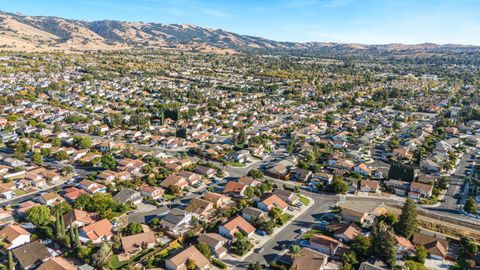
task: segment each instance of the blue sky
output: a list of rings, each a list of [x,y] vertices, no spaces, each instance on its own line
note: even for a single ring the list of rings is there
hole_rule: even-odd
[[[480,45],[480,0],[474,0],[0,0],[0,10],[12,12],[20,12],[27,15],[50,15],[68,18],[91,20],[111,19],[127,21],[136,21],[170,23],[188,23],[205,27],[220,28],[237,33],[264,37],[282,41],[294,41],[353,42],[370,44],[401,43],[415,44],[425,42],[471,44]]]

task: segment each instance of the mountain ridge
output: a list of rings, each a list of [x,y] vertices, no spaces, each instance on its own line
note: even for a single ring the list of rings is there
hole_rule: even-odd
[[[110,20],[100,20],[94,21],[67,19],[54,16],[32,16],[15,13],[0,11],[0,50],[27,51],[50,51],[54,50],[73,51],[108,50],[120,50],[140,48],[145,49],[164,47],[172,47],[225,52],[233,52],[245,49],[304,49],[308,50],[323,49],[333,49],[341,51],[375,50],[384,51],[420,51],[429,50],[480,51],[480,47],[472,45],[423,43],[410,45],[398,43],[371,45],[356,43],[316,42],[299,42],[277,41],[259,37],[234,33],[222,29],[206,28],[191,24],[168,24],[149,22],[134,22]]]

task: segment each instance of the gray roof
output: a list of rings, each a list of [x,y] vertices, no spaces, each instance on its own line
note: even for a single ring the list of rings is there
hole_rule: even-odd
[[[186,214],[189,214],[187,212],[183,210],[178,208],[174,208],[161,220],[161,224],[170,228],[170,227],[174,227],[178,225],[184,218]]]
[[[31,242],[17,248],[12,251],[14,255],[19,262],[23,269],[26,269],[51,257],[52,257],[45,245],[38,240],[37,241]]]
[[[113,199],[119,202],[124,203],[130,201],[131,199],[136,197],[140,197],[141,195],[139,192],[129,188],[124,188],[113,197]]]
[[[142,212],[132,212],[132,213],[128,215],[128,219],[129,223],[134,222],[140,223],[147,224],[154,218],[159,218],[163,217],[169,213],[170,209],[166,206],[162,206],[162,207],[150,211]]]

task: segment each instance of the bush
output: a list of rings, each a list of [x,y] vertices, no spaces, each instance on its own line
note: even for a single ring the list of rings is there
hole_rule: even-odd
[[[212,258],[212,261],[213,265],[214,265],[221,269],[227,269],[227,265],[223,262],[215,258]]]

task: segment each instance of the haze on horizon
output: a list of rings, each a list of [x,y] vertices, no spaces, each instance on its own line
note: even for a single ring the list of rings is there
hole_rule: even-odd
[[[204,27],[219,28],[236,33],[267,38],[279,41],[310,42],[330,42],[376,44],[397,43],[413,44],[424,43],[480,45],[480,1],[470,0],[424,0],[420,1],[410,0],[269,0],[262,1],[206,0],[67,0],[0,0],[0,10],[11,12],[19,12],[26,15],[56,16],[70,19],[99,20],[109,19],[125,21],[137,21],[167,23],[192,24]]]

